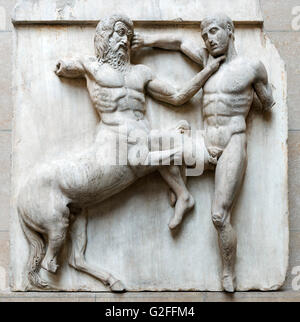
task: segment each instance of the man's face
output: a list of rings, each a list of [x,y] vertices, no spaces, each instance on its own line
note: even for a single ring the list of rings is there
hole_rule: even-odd
[[[133,31],[125,24],[124,23],[119,21],[115,24],[113,33],[109,40],[109,44],[112,51],[116,53],[120,53],[124,55],[128,55],[130,49],[131,41],[133,35]]]
[[[229,47],[230,35],[228,31],[219,26],[215,23],[212,23],[204,29],[202,31],[202,37],[209,52],[213,57],[218,57],[227,53]]]

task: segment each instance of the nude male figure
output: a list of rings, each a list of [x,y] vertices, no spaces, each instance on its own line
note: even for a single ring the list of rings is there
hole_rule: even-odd
[[[191,42],[187,39],[169,35],[165,38],[136,35],[133,40],[133,50],[144,46],[155,47],[172,50],[179,50],[204,68],[211,60],[226,54],[226,59],[219,69],[205,84],[203,90],[203,112],[205,135],[205,143],[208,155],[206,169],[215,168],[215,189],[211,213],[214,225],[218,233],[220,250],[223,264],[222,284],[225,291],[234,292],[236,287],[234,270],[236,255],[237,241],[236,234],[231,224],[231,215],[233,204],[238,194],[245,172],[247,164],[247,152],[246,119],[254,99],[259,99],[263,111],[271,109],[275,103],[265,67],[259,60],[246,58],[237,54],[234,43],[234,24],[230,18],[222,14],[216,14],[203,20],[201,27],[201,34],[207,48],[201,48],[200,44]]]
[[[39,271],[41,267],[52,273],[56,273],[58,268],[57,259],[69,233],[71,233],[72,248],[69,264],[76,269],[91,275],[108,285],[112,291],[124,291],[124,285],[109,273],[99,268],[95,269],[85,262],[85,253],[87,241],[86,228],[87,221],[85,216],[80,216],[87,208],[97,204],[122,191],[141,177],[158,170],[175,193],[178,199],[175,209],[175,215],[170,224],[172,228],[180,224],[183,214],[193,206],[193,201],[183,181],[178,167],[161,166],[160,162],[169,158],[171,162],[192,155],[192,149],[177,146],[163,150],[156,146],[149,148],[148,139],[169,136],[182,138],[187,123],[181,123],[177,129],[154,134],[145,115],[145,97],[146,93],[158,100],[178,106],[188,101],[200,90],[211,75],[217,71],[225,57],[215,59],[182,88],[178,90],[159,80],[145,65],[134,65],[130,63],[131,42],[134,30],[132,21],[124,16],[112,16],[101,21],[97,27],[95,39],[96,57],[86,57],[60,60],[57,65],[56,73],[59,77],[78,78],[85,78],[92,102],[100,118],[94,143],[88,151],[38,166],[29,175],[18,193],[18,211],[21,225],[29,243],[28,277],[32,284],[40,288],[48,287],[47,283],[40,278]],[[124,139],[119,151],[122,157],[126,156],[126,163],[118,165],[114,149],[116,141],[120,136]]]

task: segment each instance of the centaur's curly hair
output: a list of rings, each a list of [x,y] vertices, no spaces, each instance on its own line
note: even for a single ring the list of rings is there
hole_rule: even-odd
[[[98,60],[105,60],[106,55],[109,51],[109,39],[113,33],[114,31],[114,27],[117,22],[122,22],[125,24],[133,31],[134,26],[132,20],[126,16],[122,15],[112,15],[112,16],[105,18],[101,20],[96,29],[96,34],[94,39],[96,56],[97,56]]]

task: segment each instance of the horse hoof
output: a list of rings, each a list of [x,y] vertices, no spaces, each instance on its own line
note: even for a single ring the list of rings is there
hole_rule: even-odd
[[[111,291],[117,293],[121,293],[126,292],[126,288],[125,287],[121,281],[116,281],[114,284],[110,285],[110,287]]]
[[[59,267],[54,260],[51,260],[47,262],[43,262],[41,266],[43,267],[41,268],[43,268],[49,272],[53,274],[57,274],[56,273]]]

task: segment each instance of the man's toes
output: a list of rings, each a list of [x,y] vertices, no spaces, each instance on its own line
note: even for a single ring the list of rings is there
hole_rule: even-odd
[[[178,218],[175,217],[171,219],[169,223],[169,229],[172,230],[176,229],[180,224],[181,222],[182,221]]]

